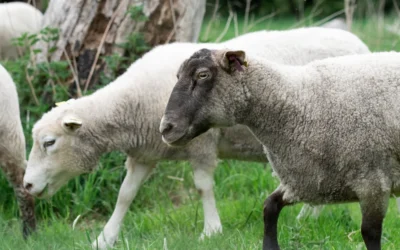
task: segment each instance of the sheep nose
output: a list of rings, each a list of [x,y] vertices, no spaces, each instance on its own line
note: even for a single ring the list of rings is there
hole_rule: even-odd
[[[27,191],[31,191],[32,187],[33,189],[33,184],[29,183],[24,183],[24,187]]]
[[[162,122],[161,126],[160,127],[160,131],[162,135],[165,135],[169,133],[175,126],[173,123],[167,122]]]

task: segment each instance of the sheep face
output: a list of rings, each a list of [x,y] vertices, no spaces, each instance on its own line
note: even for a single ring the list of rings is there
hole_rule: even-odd
[[[172,146],[182,146],[188,143],[192,139],[205,132],[212,127],[224,127],[236,124],[235,115],[237,111],[237,107],[241,106],[245,100],[243,90],[238,76],[239,72],[244,70],[242,66],[247,66],[245,59],[245,53],[242,51],[211,51],[206,49],[202,49],[196,53],[182,64],[178,72],[178,81],[172,92],[160,125],[163,141]]]
[[[86,172],[89,172],[93,167],[89,164],[93,146],[90,146],[90,141],[83,135],[82,131],[84,127],[81,120],[72,116],[67,116],[59,120],[55,123],[44,120],[38,122],[33,129],[33,146],[29,156],[27,167],[24,178],[24,186],[31,194],[41,198],[45,198],[50,197],[55,194],[58,190],[72,178]]]

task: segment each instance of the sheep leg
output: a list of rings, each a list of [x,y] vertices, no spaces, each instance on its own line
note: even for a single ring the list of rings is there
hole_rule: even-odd
[[[396,198],[397,208],[400,213],[400,198]]]
[[[22,230],[24,239],[26,239],[30,234],[36,230],[36,226],[35,207],[34,199],[26,190],[23,186],[23,178],[25,170],[21,164],[16,164],[14,160],[4,160],[3,163],[2,168],[8,180],[12,185],[18,202],[20,213],[22,220]]]
[[[318,218],[323,208],[323,206],[322,205],[318,206],[312,206],[308,204],[304,204],[301,210],[296,218],[298,220],[300,220],[307,217],[311,214],[313,218]]]
[[[382,226],[385,215],[387,210],[389,199],[389,194],[384,194],[365,196],[365,198],[360,200],[360,204],[362,215],[361,233],[366,246],[368,250],[381,250],[381,242]]]
[[[202,201],[203,205],[204,217],[204,229],[199,239],[204,239],[204,237],[208,237],[213,235],[213,234],[222,232],[222,226],[216,205],[215,197],[213,190],[213,183],[214,181],[213,176],[214,170],[217,164],[215,159],[213,164],[209,164],[199,163],[193,162],[194,172],[194,181],[195,185],[201,196]]]
[[[123,219],[138,191],[141,185],[151,172],[153,165],[146,165],[133,162],[135,161],[131,158],[129,156],[125,164],[127,169],[127,173],[122,184],[120,188],[116,206],[112,215],[101,233],[98,237],[97,240],[92,243],[93,248],[98,249],[106,249],[114,245],[118,237]]]
[[[279,215],[281,211],[284,206],[289,204],[283,200],[284,193],[279,187],[264,201],[264,229],[263,250],[280,250],[279,245],[277,239],[277,228]]]

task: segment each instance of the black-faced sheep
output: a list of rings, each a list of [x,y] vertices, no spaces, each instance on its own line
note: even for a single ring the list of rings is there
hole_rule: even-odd
[[[362,214],[361,234],[368,249],[381,249],[382,224],[391,194],[400,195],[400,53],[385,53],[345,56],[317,61],[304,66],[292,66],[280,64],[250,55],[247,61],[245,51],[208,50],[203,48],[183,63],[178,74],[179,79],[171,94],[160,128],[164,141],[173,145],[183,145],[212,127],[224,127],[239,124],[248,126],[264,147],[271,165],[281,182],[278,188],[266,199],[264,209],[264,249],[279,249],[277,238],[277,223],[281,209],[285,206],[301,202],[312,204],[324,204],[359,201]]]

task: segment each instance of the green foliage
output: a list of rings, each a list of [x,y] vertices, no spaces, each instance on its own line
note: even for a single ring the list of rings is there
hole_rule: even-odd
[[[137,6],[130,6],[127,12],[133,20],[138,21],[147,21],[148,19],[149,18],[145,15],[144,14],[143,10],[144,6],[143,5],[139,5]]]
[[[115,45],[125,51],[125,56],[120,56],[117,52],[109,56],[104,56],[103,59],[108,69],[107,74],[102,72],[100,79],[100,84],[103,85],[108,84],[124,72],[125,72],[128,67],[142,55],[146,52],[150,50],[151,48],[146,42],[142,33],[134,32],[126,37],[126,41],[120,44]]]
[[[12,76],[17,86],[21,111],[21,118],[27,143],[28,154],[32,145],[31,130],[35,122],[57,102],[64,101],[71,98],[65,83],[72,80],[71,70],[67,61],[53,61],[34,64],[33,55],[40,53],[40,49],[33,49],[38,42],[48,43],[59,39],[58,29],[45,28],[38,34],[30,35],[24,34],[12,42],[25,52],[18,60],[2,63]],[[115,197],[124,176],[124,172],[121,168],[126,157],[120,153],[115,152],[105,155],[102,159],[99,167],[99,171],[91,175],[79,177],[70,182],[63,188],[49,201],[38,200],[36,212],[43,219],[54,218],[74,218],[79,214],[84,215],[90,211],[97,215],[110,214],[113,209]],[[133,33],[128,35],[125,42],[117,45],[127,53],[123,56],[116,54],[103,58],[109,74],[102,74],[97,88],[109,83],[121,74],[141,55],[150,49],[141,33]],[[0,209],[9,217],[15,217],[18,209],[13,192],[4,176],[0,174],[0,189],[5,192],[0,198]],[[143,18],[141,13],[142,9],[138,7],[129,9],[131,17]],[[55,51],[54,47],[49,49],[50,55]]]
[[[126,53],[122,56],[117,53],[103,57],[103,59],[107,68],[107,73],[102,72],[100,76],[100,85],[104,85],[109,83],[123,73],[135,61],[139,58],[145,53],[152,48],[147,44],[143,34],[139,32],[134,32],[127,35],[124,42],[115,45]],[[142,22],[148,20],[148,18],[143,12],[143,5],[139,5],[137,6],[131,6],[127,11],[131,19],[132,19],[136,22]]]
[[[54,102],[67,99],[69,94],[65,86],[61,84],[71,77],[71,75],[68,69],[68,65],[65,61],[49,62],[34,64],[32,56],[39,53],[40,49],[33,49],[34,45],[41,41],[49,42],[58,39],[58,30],[55,29],[45,28],[38,34],[31,35],[25,34],[13,41],[15,45],[25,52],[18,60],[5,62],[4,66],[12,76],[17,87],[19,97],[19,101],[21,109],[21,118],[25,131],[25,136],[27,140],[27,147],[30,148],[31,144],[30,130],[34,122],[41,117],[43,113],[50,109]],[[49,51],[55,50],[50,47]]]

